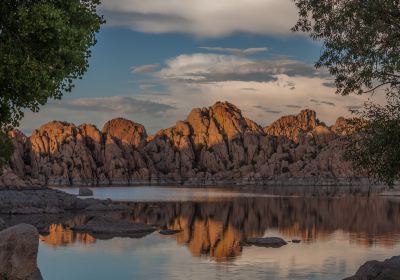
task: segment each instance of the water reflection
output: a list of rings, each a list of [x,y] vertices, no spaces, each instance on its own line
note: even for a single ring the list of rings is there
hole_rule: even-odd
[[[174,238],[179,245],[186,246],[194,257],[206,256],[215,261],[220,262],[231,261],[242,254],[244,249],[242,245],[245,238],[269,235],[273,232],[288,240],[295,239],[301,239],[303,243],[311,243],[328,241],[339,236],[357,246],[366,248],[376,246],[383,248],[394,248],[400,239],[400,203],[375,196],[369,197],[349,196],[332,198],[304,197],[284,197],[238,198],[209,202],[144,202],[130,203],[131,211],[127,213],[117,213],[107,214],[118,220],[127,220],[157,225],[159,228],[181,230],[178,234],[162,238]],[[90,220],[93,214],[67,217],[61,224],[49,226],[49,234],[40,236],[43,242],[52,246],[64,246],[78,242],[89,244],[96,241],[90,234],[73,233],[70,229],[75,225],[85,223]]]

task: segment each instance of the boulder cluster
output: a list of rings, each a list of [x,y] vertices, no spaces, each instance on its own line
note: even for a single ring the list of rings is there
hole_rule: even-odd
[[[328,126],[318,120],[313,110],[303,110],[298,115],[284,116],[265,128],[243,116],[241,110],[227,102],[218,102],[210,108],[194,108],[184,121],[178,121],[175,126],[158,131],[155,135],[148,136],[143,125],[121,118],[108,121],[101,130],[90,124],[75,125],[70,123],[55,121],[46,124],[37,129],[28,137],[15,130],[12,135],[16,149],[10,164],[10,169],[5,171],[9,175],[0,177],[0,185],[26,184],[26,179],[48,185],[94,185],[131,184],[148,182],[154,184],[170,183],[193,184],[211,184],[225,182],[233,182],[239,184],[277,182],[292,182],[297,185],[302,182],[329,183],[337,184],[340,180],[351,181],[363,177],[354,171],[350,163],[343,160],[342,156],[346,135],[352,131],[349,122],[340,117],[334,126]]]

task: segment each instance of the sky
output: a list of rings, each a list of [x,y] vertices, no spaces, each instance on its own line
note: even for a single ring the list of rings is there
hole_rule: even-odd
[[[332,125],[339,116],[350,116],[349,108],[362,105],[367,97],[352,95],[345,97],[336,95],[332,83],[333,79],[325,69],[315,69],[314,64],[320,55],[322,46],[321,42],[313,42],[304,34],[292,33],[291,28],[297,20],[297,9],[290,0],[104,0],[98,10],[107,20],[97,35],[98,42],[92,49],[92,56],[89,61],[89,69],[82,80],[78,80],[72,93],[67,93],[61,101],[52,100],[37,113],[27,111],[19,129],[28,134],[43,124],[53,120],[61,120],[77,124],[92,123],[101,129],[107,120],[117,117],[123,117],[145,125],[149,134],[174,125],[177,120],[184,120],[192,108],[212,106],[216,101],[228,101],[239,107],[246,116],[265,126],[283,115],[298,113],[302,109],[309,108],[316,111],[320,120]]]

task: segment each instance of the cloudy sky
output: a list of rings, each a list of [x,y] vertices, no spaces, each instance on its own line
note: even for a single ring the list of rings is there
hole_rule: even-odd
[[[82,80],[77,82],[75,90],[60,101],[52,101],[37,113],[28,112],[20,127],[26,134],[50,120],[61,120],[77,123],[92,123],[102,128],[104,122],[112,118],[122,116],[145,125],[149,133],[171,126],[179,119],[184,119],[193,107],[210,106],[218,100],[232,102],[242,109],[245,115],[265,126],[282,115],[296,113],[305,107],[316,110],[320,119],[331,125],[339,115],[349,116],[348,107],[361,105],[365,97],[353,96],[343,97],[335,95],[331,84],[332,79],[326,71],[312,67],[321,52],[321,44],[312,41],[302,34],[294,34],[290,30],[296,21],[297,12],[292,0],[104,0],[99,10],[107,21],[98,35],[98,43],[93,49],[89,70]]]

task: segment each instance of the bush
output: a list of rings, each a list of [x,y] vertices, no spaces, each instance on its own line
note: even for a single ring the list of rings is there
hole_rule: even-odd
[[[6,133],[2,132],[0,132],[0,167],[7,163],[10,159],[14,151],[14,147],[12,142],[11,140]]]

